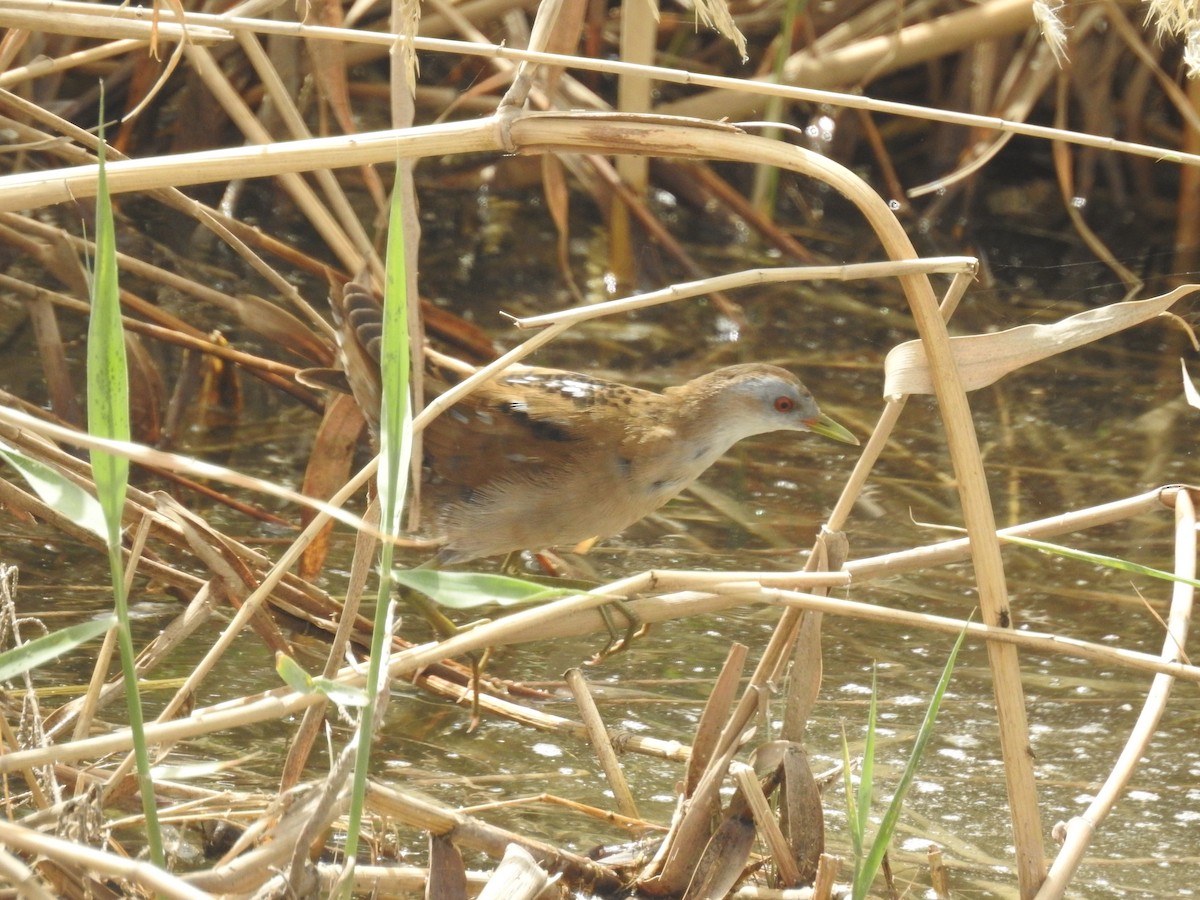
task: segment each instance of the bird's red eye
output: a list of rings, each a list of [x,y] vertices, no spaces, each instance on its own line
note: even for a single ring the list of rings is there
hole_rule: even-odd
[[[778,396],[774,402],[774,407],[777,412],[786,414],[792,411],[795,406],[794,400],[788,396]]]

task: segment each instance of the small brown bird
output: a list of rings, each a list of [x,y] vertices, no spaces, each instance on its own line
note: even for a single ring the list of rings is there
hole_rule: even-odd
[[[808,389],[788,371],[772,365],[748,364],[726,367],[657,393],[566,371],[542,368],[514,368],[485,383],[428,425],[424,438],[427,479],[438,508],[437,524],[445,539],[438,562],[454,563],[521,550],[566,545],[618,533],[674,498],[742,438],[777,430],[808,431],[845,443],[859,443],[848,430],[821,412]],[[368,419],[376,418],[379,404],[377,337],[379,333],[379,300],[371,290],[353,281],[331,297],[346,374]]]

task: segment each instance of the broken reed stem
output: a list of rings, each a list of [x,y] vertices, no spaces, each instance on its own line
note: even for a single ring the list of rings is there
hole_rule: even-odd
[[[561,872],[569,882],[589,884],[599,893],[615,891],[621,886],[620,880],[612,870],[585,857],[564,851],[550,845],[486,823],[415,795],[373,781],[368,783],[368,805],[372,815],[381,816],[417,829],[451,837],[457,846],[481,851],[500,859],[509,843],[521,846],[551,872]]]
[[[512,324],[519,329],[541,328],[551,325],[577,324],[601,317],[632,312],[662,304],[734,289],[772,284],[812,281],[853,281],[912,275],[975,273],[979,262],[973,257],[949,256],[906,260],[896,260],[848,265],[783,267],[772,269],[753,269],[713,276],[691,282],[677,283],[665,288],[615,300],[599,302],[532,316],[511,318]]]
[[[565,674],[566,683],[572,694],[591,743],[614,797],[618,811],[629,818],[641,819],[636,802],[625,778],[615,748],[582,672],[578,667],[571,667]]]
[[[1035,651],[1051,656],[1058,655],[1090,659],[1112,667],[1166,674],[1188,681],[1200,682],[1200,667],[1140,652],[1115,648],[1062,636],[1028,631],[1013,631],[963,619],[902,611],[873,605],[796,592],[774,591],[771,600],[785,606],[844,615],[854,618],[919,628],[954,635],[965,629],[972,635],[985,640],[988,644],[1000,643]]]
[[[57,862],[70,872],[82,865],[89,871],[132,882],[159,896],[176,900],[205,900],[211,896],[192,887],[184,880],[149,863],[95,849],[79,842],[43,833],[0,819],[0,846],[12,851],[18,851]]]

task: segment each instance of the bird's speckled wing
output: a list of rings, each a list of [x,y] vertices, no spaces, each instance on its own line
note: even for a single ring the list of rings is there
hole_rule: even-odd
[[[379,299],[370,288],[352,280],[343,287],[331,287],[330,303],[334,316],[343,368],[355,398],[371,426],[373,432],[377,431],[382,392],[379,370],[380,343],[382,335],[382,311]]]
[[[429,425],[424,441],[426,463],[435,483],[461,488],[464,495],[496,482],[525,483],[538,481],[541,474],[570,467],[576,461],[605,450],[618,455],[627,438],[628,406],[657,400],[659,395],[590,377],[556,370],[529,368],[507,373],[480,387]]]

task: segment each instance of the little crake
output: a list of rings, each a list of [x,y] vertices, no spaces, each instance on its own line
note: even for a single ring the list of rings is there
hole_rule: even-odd
[[[482,386],[431,424],[426,434],[426,459],[434,487],[444,496],[457,497],[442,508],[439,522],[447,540],[441,560],[455,562],[517,550],[569,544],[615,534],[664,505],[699,477],[736,442],[748,436],[778,430],[812,431],[846,442],[855,441],[845,429],[820,412],[811,395],[795,377],[779,367],[751,364],[720,369],[659,394],[562,370],[534,369],[505,373]],[[441,492],[442,486],[453,486],[458,492]]]
[[[539,368],[513,368],[482,385],[427,426],[424,439],[427,482],[438,507],[437,524],[445,540],[439,562],[454,563],[521,550],[567,545],[620,532],[674,498],[742,438],[778,430],[809,431],[846,443],[858,444],[852,433],[822,413],[806,387],[788,371],[772,365],[746,364],[723,368],[658,393],[567,371]],[[363,362],[373,357],[372,339],[378,332],[378,299],[354,281],[332,298],[347,376],[368,417],[378,416],[378,371],[362,372]]]

